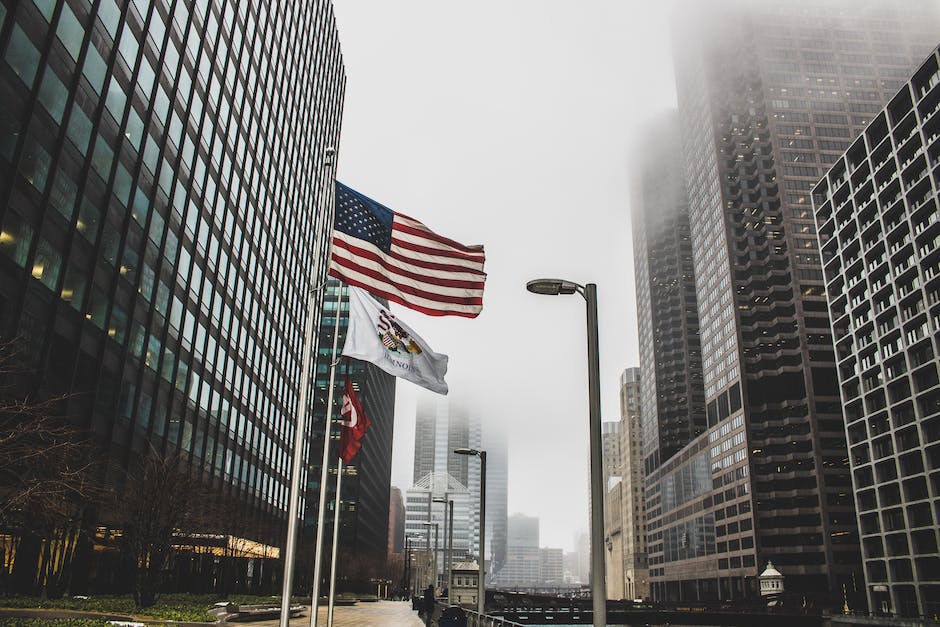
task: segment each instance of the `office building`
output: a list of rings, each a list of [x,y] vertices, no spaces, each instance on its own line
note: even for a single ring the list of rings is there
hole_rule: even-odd
[[[628,444],[632,463],[638,463],[644,475],[641,484],[644,496],[643,508],[650,535],[640,542],[656,538],[664,511],[661,505],[662,478],[669,474],[668,462],[688,444],[705,432],[706,425],[697,300],[689,211],[678,119],[676,112],[668,112],[649,124],[638,145],[638,153],[645,155],[633,173],[634,187],[632,207],[639,339],[640,371],[638,377],[624,372],[621,378],[621,418],[629,417],[630,437],[640,441],[639,460],[635,459],[633,446]],[[617,596],[627,596],[625,572],[617,577]],[[665,586],[652,591],[654,598],[663,599],[665,591]],[[638,412],[639,433],[634,436],[634,409]],[[620,538],[620,554],[624,557],[624,540]],[[623,500],[618,490],[617,501],[623,509]],[[648,576],[645,593],[650,594]],[[661,558],[653,555],[653,564]],[[623,527],[622,515],[617,523]]]
[[[549,588],[554,587],[561,587],[564,583],[564,569],[563,565],[564,557],[563,549],[557,548],[542,547],[539,551],[539,583],[541,587]]]
[[[390,487],[389,510],[388,545],[387,551],[389,555],[397,554],[402,552],[404,547],[405,521],[405,509],[404,500],[400,489],[394,485]]]
[[[601,423],[602,431],[601,437],[602,441],[603,479],[605,484],[608,483],[613,476],[619,476],[622,468],[621,449],[620,451],[621,439],[619,430],[620,426],[619,421],[607,421]]]
[[[266,545],[283,544],[304,325],[310,288],[323,280],[331,225],[332,172],[325,149],[338,145],[345,76],[330,2],[300,5],[205,2],[52,0],[6,4],[0,11],[0,88],[4,103],[0,111],[0,335],[24,341],[34,375],[24,391],[35,397],[70,393],[63,413],[91,434],[95,445],[116,473],[152,449],[162,453],[180,451],[222,500],[239,507],[238,533]],[[109,508],[100,508],[91,526],[121,528]]]
[[[425,535],[428,520],[444,525],[444,504],[432,502],[429,514],[428,499],[453,499],[455,503],[454,520],[454,559],[479,558],[479,503],[481,472],[480,460],[476,456],[458,455],[452,451],[459,448],[482,449],[483,435],[479,417],[448,397],[427,394],[417,399],[414,465],[414,484],[406,492],[406,533]],[[495,480],[505,476],[505,457],[497,454],[495,462],[495,479],[488,476],[488,486],[493,487]],[[439,570],[443,569],[443,560],[438,560]],[[499,499],[493,507],[499,510]]]
[[[506,437],[503,433],[493,430],[487,430],[483,438],[484,447],[487,452],[486,524],[485,524],[487,559],[487,580],[497,577],[500,570],[506,561],[508,512],[508,449]]]
[[[707,431],[652,468],[647,483],[648,548],[652,597],[667,600],[734,598],[756,594],[758,569],[770,558],[786,578],[788,593],[804,594],[816,603],[841,604],[843,585],[852,605],[863,602],[857,533],[834,354],[809,193],[822,172],[819,164],[832,164],[934,45],[939,23],[936,4],[925,2],[834,2],[747,3],[730,6],[694,5],[676,19],[674,54],[701,348]]]
[[[494,584],[498,587],[509,588],[534,588],[539,586],[541,581],[540,574],[541,558],[539,542],[539,518],[516,513],[508,517],[507,550],[507,560]]]
[[[633,367],[625,370],[620,376],[621,391],[620,395],[621,415],[620,427],[622,467],[620,486],[620,516],[621,524],[623,599],[648,598],[649,593],[646,545],[645,489],[642,422],[640,410],[642,385],[640,379],[640,368]]]
[[[940,60],[935,49],[843,154],[839,156],[812,194],[836,349],[840,387],[845,416],[868,599],[872,610],[909,617],[931,616],[940,611],[940,554],[938,550],[938,517],[940,513],[940,386],[938,380],[940,345],[940,224],[938,218],[940,175]]]
[[[643,437],[640,410],[641,399],[640,368],[627,368],[621,375],[620,388],[621,420],[617,431],[619,436],[620,466],[616,471],[616,475],[608,478],[605,504],[606,578],[608,598],[617,599],[646,598],[649,593],[645,546],[646,542]]]

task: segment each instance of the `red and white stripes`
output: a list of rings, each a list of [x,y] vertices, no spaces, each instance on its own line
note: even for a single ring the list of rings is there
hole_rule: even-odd
[[[334,229],[330,274],[352,285],[359,286],[377,296],[433,316],[455,315],[466,317],[477,317],[481,311],[484,284],[486,276],[483,270],[485,258],[483,248],[479,246],[465,246],[435,233],[420,222],[395,212],[392,228],[391,251],[387,254],[373,244]]]

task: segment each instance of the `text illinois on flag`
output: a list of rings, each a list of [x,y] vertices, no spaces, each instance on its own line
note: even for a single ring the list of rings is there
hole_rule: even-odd
[[[483,270],[485,258],[483,246],[466,246],[434,233],[420,222],[389,209],[337,181],[332,253],[330,263],[330,275],[367,290],[374,295],[433,316],[450,315],[476,317],[481,312],[485,274]]]
[[[339,449],[341,457],[344,463],[349,464],[361,448],[361,441],[371,423],[364,412],[360,401],[347,375],[341,411],[342,421],[342,426]]]
[[[448,363],[448,356],[436,353],[410,327],[394,315],[384,306],[363,289],[349,286],[349,318],[343,355],[372,363],[389,374],[412,382],[422,387],[441,394],[447,394],[448,387],[444,379]]]

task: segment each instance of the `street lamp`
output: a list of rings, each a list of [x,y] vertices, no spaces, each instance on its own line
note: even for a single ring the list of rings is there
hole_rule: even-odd
[[[481,467],[480,492],[479,527],[479,562],[478,585],[478,612],[482,618],[485,613],[485,588],[484,584],[485,568],[485,501],[486,479],[486,451],[467,448],[454,449],[454,454],[476,456],[480,457]]]
[[[595,627],[606,626],[606,597],[604,548],[604,536],[602,452],[598,341],[597,296],[595,284],[589,283],[583,286],[573,282],[559,279],[538,279],[527,282],[526,289],[535,294],[552,295],[580,293],[586,301],[587,319],[589,416],[591,507],[591,557],[593,613]]]
[[[452,559],[453,537],[453,515],[454,501],[445,494],[445,498],[434,498],[433,502],[445,504],[445,518],[444,523],[445,535],[444,540],[445,552],[444,567],[445,565],[447,588],[448,593],[447,596],[448,604],[450,604],[451,592],[450,594],[451,584]],[[449,510],[449,520],[448,517],[448,508]],[[449,521],[449,529],[448,526],[448,519]]]

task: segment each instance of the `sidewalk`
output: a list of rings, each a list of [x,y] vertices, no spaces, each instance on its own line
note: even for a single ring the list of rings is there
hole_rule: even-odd
[[[359,603],[354,606],[338,606],[334,608],[334,627],[424,627],[424,623],[411,608],[411,603],[407,601],[379,601],[375,602]],[[290,627],[309,627],[310,617],[308,612],[304,612],[303,616],[290,620]],[[325,627],[327,623],[327,610],[326,606],[320,606],[318,617],[318,627]],[[278,620],[245,623],[241,624],[262,627],[277,627]]]

